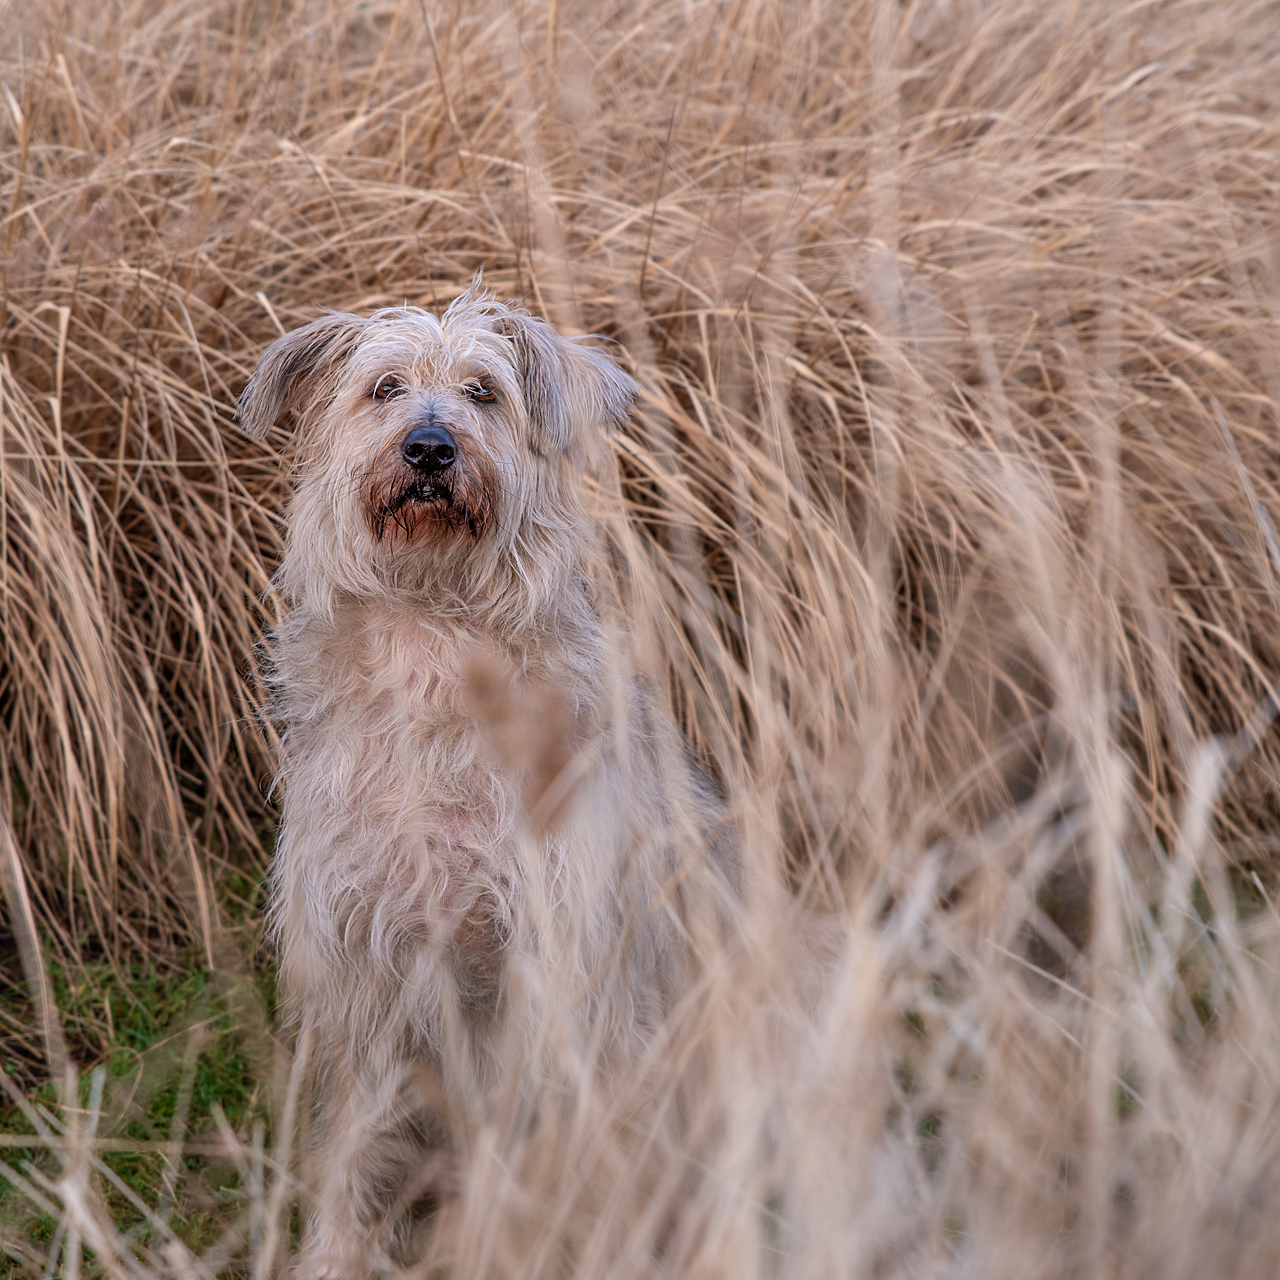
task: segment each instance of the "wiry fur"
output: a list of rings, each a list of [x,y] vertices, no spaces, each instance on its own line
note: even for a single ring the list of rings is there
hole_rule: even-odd
[[[280,339],[264,356],[239,404],[244,429],[260,436],[287,410],[300,430],[298,475],[279,585],[290,607],[271,649],[283,735],[284,810],[274,867],[271,913],[285,995],[313,1064],[318,1098],[314,1206],[302,1266],[306,1275],[363,1275],[416,1190],[426,1147],[447,1142],[447,1120],[482,1108],[498,1053],[532,1052],[531,983],[510,983],[511,964],[554,966],[558,990],[582,993],[573,1014],[584,1044],[603,1061],[641,1046],[684,979],[690,937],[698,934],[687,867],[676,865],[677,828],[708,832],[719,818],[714,800],[683,758],[668,716],[634,681],[618,679],[584,569],[590,531],[577,489],[590,435],[617,424],[628,413],[635,385],[609,356],[473,289],[438,317],[408,306],[360,317],[332,314]],[[458,457],[445,480],[425,486],[399,456],[400,441],[427,415],[453,433]],[[493,403],[476,403],[464,390],[476,378],[496,394]],[[372,391],[389,374],[405,391],[382,401]],[[439,1082],[435,1107],[423,1105],[422,1078]]]

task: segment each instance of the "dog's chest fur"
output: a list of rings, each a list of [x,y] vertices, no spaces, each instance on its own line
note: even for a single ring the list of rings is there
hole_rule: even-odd
[[[306,985],[311,974],[352,966],[400,980],[415,954],[448,932],[453,949],[499,950],[513,905],[514,861],[523,801],[520,776],[499,755],[469,702],[467,673],[486,643],[475,631],[414,609],[363,604],[327,619],[296,609],[276,639],[277,676],[283,695],[287,788],[274,875],[279,928],[285,937],[284,963],[291,986]],[[577,658],[571,684],[580,691],[596,684],[584,678],[583,659],[593,659],[600,643],[593,618],[561,617],[554,637],[539,645],[535,636],[505,656],[515,691],[566,684],[565,653]],[[596,718],[590,705],[574,707],[574,723],[585,728]]]

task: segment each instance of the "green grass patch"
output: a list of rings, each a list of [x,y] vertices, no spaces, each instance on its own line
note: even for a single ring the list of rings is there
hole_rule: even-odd
[[[150,963],[118,968],[101,959],[69,971],[51,963],[50,974],[70,1053],[80,1070],[78,1106],[89,1108],[95,1070],[102,1069],[99,1137],[142,1144],[217,1140],[216,1108],[242,1140],[251,1140],[256,1125],[266,1140],[266,1025],[273,994],[269,973],[232,979],[200,967],[163,969]],[[247,1191],[233,1163],[205,1155],[183,1155],[171,1166],[164,1150],[140,1149],[99,1153],[105,1170],[94,1172],[119,1231],[143,1248],[157,1232],[141,1205],[165,1217],[176,1234],[199,1253],[213,1243],[242,1206]],[[0,1172],[0,1232],[8,1257],[0,1262],[0,1275],[16,1274],[49,1249],[57,1234],[57,1222]],[[46,1147],[6,1147],[0,1158],[30,1184],[61,1176],[60,1156]],[[65,1116],[54,1083],[46,1083],[26,1096],[37,1118],[56,1133]],[[8,1095],[0,1103],[0,1134],[35,1134],[33,1119]],[[28,1014],[25,991],[13,986],[0,998],[12,1020]],[[29,1074],[29,1062],[14,1058],[4,1063],[12,1082]]]

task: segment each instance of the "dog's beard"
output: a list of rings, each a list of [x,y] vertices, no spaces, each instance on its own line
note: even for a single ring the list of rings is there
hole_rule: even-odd
[[[491,511],[487,498],[475,496],[456,464],[441,476],[425,478],[407,467],[397,466],[376,479],[369,487],[366,510],[371,531],[376,541],[393,540],[412,540],[426,529],[465,533],[478,540],[489,522]]]

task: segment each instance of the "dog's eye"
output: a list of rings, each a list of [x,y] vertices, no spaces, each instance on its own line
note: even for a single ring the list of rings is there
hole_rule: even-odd
[[[482,383],[467,384],[464,389],[467,396],[475,402],[484,403],[490,403],[496,399],[496,394],[492,388]]]
[[[374,398],[378,400],[387,400],[406,389],[392,377],[384,377],[378,381],[373,392]]]

